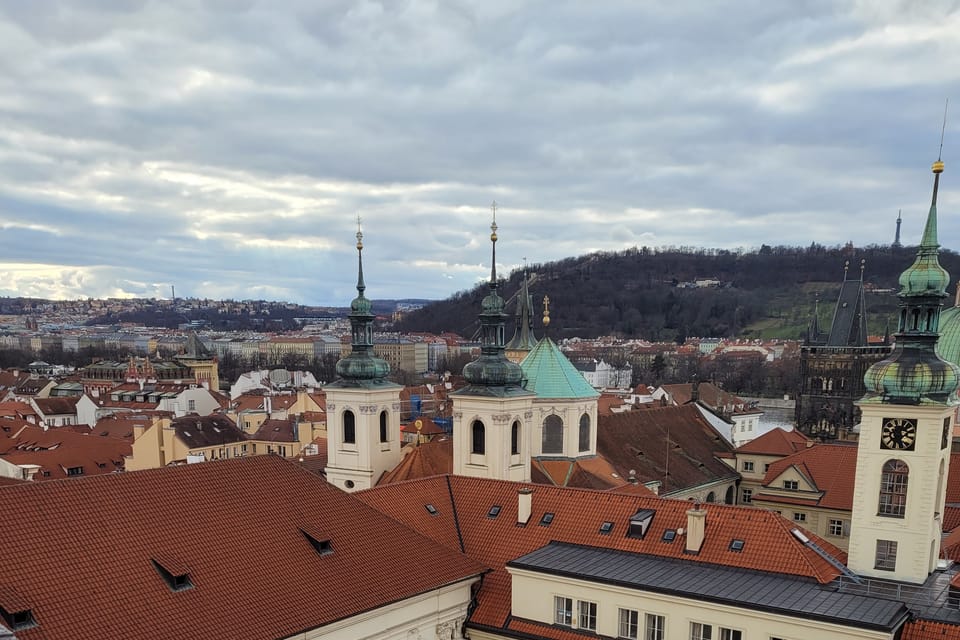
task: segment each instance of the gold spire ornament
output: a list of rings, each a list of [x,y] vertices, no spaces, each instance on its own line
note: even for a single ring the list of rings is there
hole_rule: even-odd
[[[356,236],[357,242],[356,248],[361,251],[363,247],[362,240],[363,236],[361,228],[361,218],[358,213],[357,218],[357,232]]]
[[[544,308],[542,322],[545,327],[549,326],[550,322],[549,307],[550,301],[549,296],[545,295],[543,299]]]

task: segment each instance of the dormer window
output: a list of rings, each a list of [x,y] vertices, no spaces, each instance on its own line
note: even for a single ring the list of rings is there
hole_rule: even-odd
[[[315,531],[308,531],[301,528],[300,530],[305,538],[320,556],[325,556],[334,553],[330,539],[326,536]]]
[[[166,583],[170,590],[175,592],[189,589],[193,587],[187,567],[169,559],[163,559],[159,560],[154,557],[151,561],[154,567]]]
[[[540,526],[548,526],[553,523],[554,517],[554,513],[550,512],[546,512],[548,513],[544,513],[540,521]]]
[[[0,618],[11,631],[16,631],[25,630],[37,626],[37,623],[32,613],[32,609],[22,609],[14,611],[8,611],[0,606]]]
[[[630,519],[627,533],[627,537],[643,539],[652,522],[656,511],[649,509],[641,509],[633,515]]]

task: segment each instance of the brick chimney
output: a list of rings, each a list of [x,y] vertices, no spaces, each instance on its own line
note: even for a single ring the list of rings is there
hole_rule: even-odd
[[[707,512],[699,502],[694,504],[694,507],[686,512],[687,516],[687,528],[685,552],[691,554],[698,554],[704,541],[705,535],[705,528]]]
[[[532,512],[532,494],[533,490],[529,488],[524,488],[519,490],[518,491],[518,511],[517,522],[518,526],[525,526],[530,519]]]

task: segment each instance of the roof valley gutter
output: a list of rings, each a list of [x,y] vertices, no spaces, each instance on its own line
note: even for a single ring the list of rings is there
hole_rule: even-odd
[[[450,480],[450,475],[446,475],[446,482],[456,529],[461,552],[465,554],[465,548],[457,511],[456,503],[454,497]]]

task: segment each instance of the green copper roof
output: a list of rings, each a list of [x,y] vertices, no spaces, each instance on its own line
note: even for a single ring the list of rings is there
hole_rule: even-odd
[[[520,365],[527,380],[526,389],[535,393],[539,398],[574,399],[599,397],[600,393],[592,387],[549,337],[544,337],[525,358]]]
[[[949,273],[938,263],[937,220],[936,204],[931,204],[921,243],[914,263],[902,273],[899,279],[899,284],[901,288],[900,295],[912,296],[923,295],[945,295],[945,291],[949,283]]]
[[[940,357],[956,365],[960,366],[960,307],[955,306],[942,311],[940,317],[940,337],[937,344],[936,350]]]
[[[374,318],[371,301],[364,296],[365,287],[362,268],[362,234],[359,228],[357,233],[358,269],[357,296],[352,302],[349,316],[352,333],[352,352],[337,362],[335,369],[340,379],[328,386],[343,388],[375,388],[387,386],[398,386],[384,379],[390,372],[388,362],[373,355],[373,322]]]
[[[864,375],[866,394],[862,401],[866,403],[917,404],[954,404],[960,379],[960,367],[941,357],[942,350],[938,349],[941,311],[950,277],[938,262],[937,223],[937,194],[943,163],[938,160],[933,166],[935,176],[932,200],[921,243],[915,261],[900,277],[901,290],[898,294],[900,317],[895,348],[889,357],[872,365]],[[945,347],[956,346],[956,335],[952,339]]]

